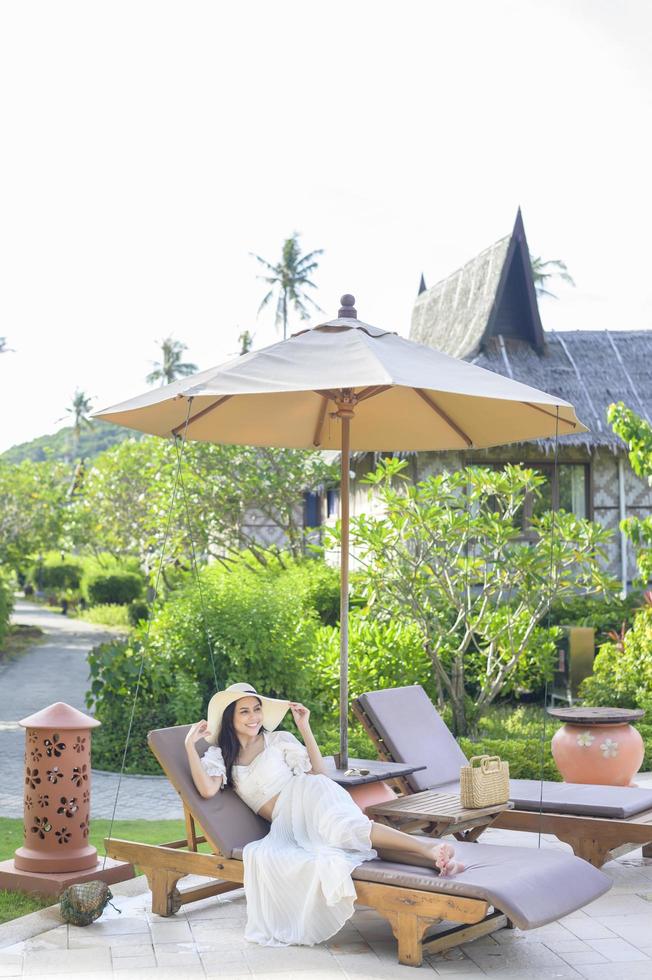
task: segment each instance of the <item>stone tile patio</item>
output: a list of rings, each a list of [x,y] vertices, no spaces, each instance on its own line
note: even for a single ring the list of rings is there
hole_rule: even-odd
[[[336,937],[319,947],[262,948],[248,943],[243,935],[246,912],[243,891],[233,892],[221,899],[211,898],[183,908],[174,918],[164,919],[150,913],[145,879],[141,878],[113,887],[120,913],[109,907],[99,921],[86,928],[61,925],[56,907],[0,927],[0,977],[60,978],[66,975],[94,980],[182,980],[186,977],[219,978],[251,977],[257,980],[346,980],[376,980],[434,974],[461,980],[486,976],[502,980],[583,980],[652,980],[652,860],[642,859],[640,849],[604,867],[615,883],[611,891],[590,906],[558,922],[527,933],[505,930],[440,955],[426,957],[420,973],[396,963],[396,947],[388,923],[373,911],[360,908]],[[537,846],[537,836],[490,830],[483,839],[495,843]],[[552,838],[544,837],[542,847],[566,847]]]

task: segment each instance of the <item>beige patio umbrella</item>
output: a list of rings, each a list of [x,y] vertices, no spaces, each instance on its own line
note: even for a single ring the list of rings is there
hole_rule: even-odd
[[[354,296],[345,295],[336,319],[301,332],[285,340],[95,413],[94,417],[160,436],[186,435],[188,439],[227,444],[337,450],[341,452],[341,544],[340,767],[348,766],[348,643],[349,475],[351,450],[465,450],[585,431],[572,406],[563,400],[357,320]]]

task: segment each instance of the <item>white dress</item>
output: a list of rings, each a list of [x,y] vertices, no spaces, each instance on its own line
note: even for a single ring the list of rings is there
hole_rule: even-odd
[[[263,945],[280,946],[292,944],[313,945],[333,936],[353,914],[356,892],[350,873],[360,864],[377,856],[371,845],[371,822],[341,787],[326,776],[310,774],[311,765],[306,748],[289,732],[263,732],[265,748],[248,766],[232,766],[233,784],[236,792],[255,812],[278,792],[268,836],[244,846],[244,884],[247,900],[246,939]],[[220,748],[212,745],[200,760],[209,774],[225,778],[225,768]]]

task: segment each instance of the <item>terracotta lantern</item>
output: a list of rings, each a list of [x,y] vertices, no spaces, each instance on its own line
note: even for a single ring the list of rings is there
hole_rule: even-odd
[[[48,873],[72,872],[95,868],[98,861],[96,849],[88,842],[91,792],[91,731],[101,723],[64,703],[58,702],[18,722],[26,729],[24,792],[24,845],[16,850],[14,860],[15,868],[22,871]]]

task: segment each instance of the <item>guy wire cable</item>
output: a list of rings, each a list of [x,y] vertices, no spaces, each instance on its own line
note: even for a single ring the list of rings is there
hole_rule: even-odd
[[[139,668],[122,759],[109,830],[107,838],[111,838],[118,800],[135,713],[136,706],[143,672],[146,642],[141,647],[141,654]],[[170,529],[179,478],[181,462],[181,456],[177,455],[177,464],[164,535],[155,582],[152,606],[156,601],[165,552]],[[185,447],[186,435],[193,399],[191,396],[188,401],[188,408],[184,428],[183,444]],[[151,623],[151,615],[147,621],[145,642],[149,635]],[[103,871],[108,857],[105,842],[104,846]]]
[[[549,598],[547,616],[547,627],[550,631],[553,580],[554,552],[554,541],[556,525],[555,518],[559,503],[558,452],[559,406],[556,406],[556,418],[553,467],[553,478],[551,488],[552,515],[550,535],[549,589]],[[544,776],[548,690],[548,680],[546,675],[544,690],[543,721],[541,743],[540,789],[538,833],[538,848],[541,849],[541,831],[543,808],[543,790]]]
[[[208,626],[204,596],[197,565],[193,526],[191,520],[188,498],[184,482],[182,469],[180,469],[179,481],[185,510],[187,526],[191,549],[191,560],[196,583],[199,593],[203,625],[209,652],[216,690],[219,688],[215,664],[213,645]],[[179,448],[177,436],[175,440],[175,447],[180,465],[183,446]]]

